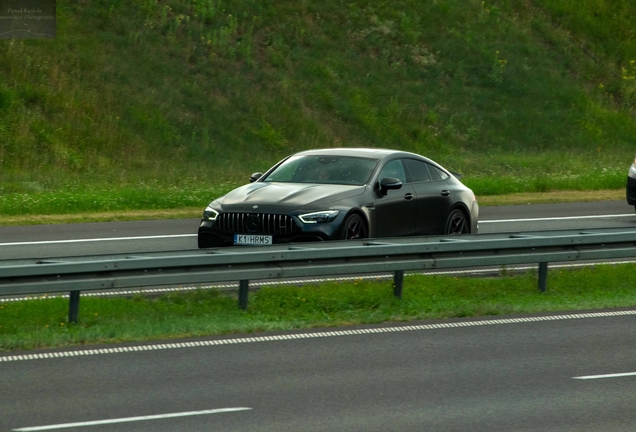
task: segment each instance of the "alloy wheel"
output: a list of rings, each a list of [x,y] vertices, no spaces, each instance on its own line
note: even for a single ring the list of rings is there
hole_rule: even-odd
[[[359,215],[353,214],[348,217],[345,222],[344,227],[345,227],[344,232],[343,239],[348,240],[366,238],[367,236],[367,230],[365,222]]]
[[[450,214],[447,221],[445,232],[445,234],[450,235],[454,235],[467,234],[469,231],[466,217],[463,211],[459,209],[454,209]]]

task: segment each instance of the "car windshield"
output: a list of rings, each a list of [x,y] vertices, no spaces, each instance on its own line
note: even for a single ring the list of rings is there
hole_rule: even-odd
[[[263,182],[284,182],[362,185],[366,183],[377,163],[376,159],[346,156],[316,155],[306,155],[302,156],[293,156],[284,162],[264,178]]]

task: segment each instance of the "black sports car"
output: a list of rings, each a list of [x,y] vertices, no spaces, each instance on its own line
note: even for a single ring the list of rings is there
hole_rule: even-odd
[[[461,183],[458,174],[453,174],[431,160],[416,154],[394,150],[355,148],[339,148],[305,151],[289,156],[264,173],[254,173],[250,179],[251,183],[238,188],[211,202],[204,211],[198,232],[198,244],[200,248],[233,245],[266,245],[280,243],[436,234],[453,234],[476,233],[479,208],[473,192]]]

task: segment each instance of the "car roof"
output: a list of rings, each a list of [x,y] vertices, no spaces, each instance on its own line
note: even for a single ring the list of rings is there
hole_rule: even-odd
[[[308,150],[297,153],[294,155],[317,155],[326,154],[330,155],[351,156],[366,157],[376,159],[380,159],[386,156],[395,154],[416,156],[422,157],[421,156],[406,152],[396,150],[377,148],[328,148],[324,149],[320,149]]]

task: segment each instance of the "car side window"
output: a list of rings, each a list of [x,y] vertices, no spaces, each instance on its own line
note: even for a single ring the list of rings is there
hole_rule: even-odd
[[[427,182],[431,180],[427,166],[425,162],[413,159],[405,159],[404,161],[409,175],[410,181],[414,183]]]
[[[378,178],[378,180],[382,180],[384,178],[395,178],[399,179],[402,183],[406,183],[406,177],[404,169],[401,160],[394,160],[387,163],[382,169]]]
[[[448,179],[446,178],[450,177],[443,171],[430,164],[426,164],[431,177],[432,181],[436,181]]]

